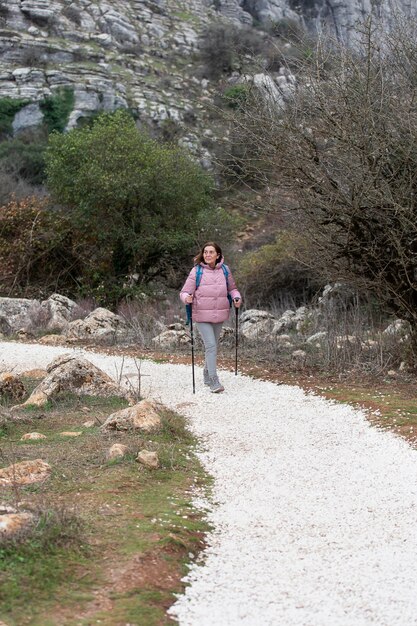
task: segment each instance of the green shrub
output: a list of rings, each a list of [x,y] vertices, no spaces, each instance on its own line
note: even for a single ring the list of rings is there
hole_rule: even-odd
[[[19,138],[1,142],[0,145],[0,163],[4,171],[22,179],[31,185],[36,186],[43,184],[45,173],[45,167],[44,154],[46,147],[46,141],[33,143],[29,143]]]
[[[264,306],[278,300],[289,300],[298,305],[309,299],[315,290],[314,276],[296,260],[297,250],[302,244],[301,238],[297,238],[294,234],[282,230],[276,237],[274,242],[263,245],[257,250],[249,252],[242,258],[236,274],[239,284],[244,291],[247,300],[253,305]]]
[[[239,109],[246,101],[248,97],[248,85],[239,84],[228,88],[223,92],[223,97],[228,107],[234,109]]]
[[[40,108],[44,116],[44,122],[49,132],[57,131],[59,132],[63,132],[68,122],[69,116],[74,107],[75,98],[74,97],[74,90],[69,87],[65,87],[58,89],[52,96],[46,96],[40,104]]]
[[[101,289],[105,295],[109,286],[120,285],[127,274],[138,273],[143,284],[160,274],[165,275],[187,259],[201,230],[202,223],[212,224],[211,212],[213,180],[180,149],[159,144],[138,130],[132,117],[125,111],[98,116],[89,127],[72,130],[64,135],[53,133],[50,137],[46,157],[48,186],[58,201],[69,208],[68,215],[74,230],[79,233],[78,245],[83,248],[88,263],[83,274],[84,285],[92,289]]]

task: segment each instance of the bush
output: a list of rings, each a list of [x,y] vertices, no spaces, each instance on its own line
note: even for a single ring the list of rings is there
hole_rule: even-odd
[[[68,122],[69,116],[74,107],[75,98],[74,97],[74,90],[69,87],[65,87],[58,89],[52,96],[46,96],[40,104],[40,108],[44,116],[44,122],[49,132],[57,131],[59,132],[63,132]]]
[[[5,169],[2,163],[0,163],[0,207],[7,203],[12,199],[21,200],[35,194],[36,192],[33,187],[21,178],[10,172]]]
[[[29,184],[35,186],[41,185],[44,179],[45,171],[44,153],[46,148],[46,142],[44,141],[37,143],[29,143],[19,138],[6,141],[0,143],[0,163],[3,171],[15,177],[15,179],[21,178]]]
[[[261,246],[258,250],[247,253],[242,259],[238,268],[237,275],[238,282],[245,294],[245,299],[253,306],[259,305],[264,308],[268,304],[281,300],[291,301],[295,306],[299,306],[309,300],[315,292],[318,285],[311,271],[305,269],[295,258],[295,251],[299,245],[294,235],[282,230],[277,236],[274,242]]]
[[[60,212],[50,209],[46,201],[33,197],[20,201],[12,201],[0,208],[0,263],[2,270],[0,281],[0,290],[11,295],[26,295],[35,293],[39,296],[38,290],[49,291],[57,291],[64,285],[68,284],[76,270],[76,262],[73,256],[69,224]]]
[[[23,49],[20,55],[20,61],[22,66],[29,67],[45,68],[47,65],[47,56],[43,50],[39,49],[35,49],[31,46]]]
[[[226,89],[223,94],[223,97],[228,107],[234,109],[239,109],[246,101],[248,97],[248,85],[238,84],[233,86]]]
[[[265,39],[260,33],[248,28],[239,28],[235,26],[220,24],[215,24],[208,27],[201,38],[200,47],[200,54],[202,62],[205,64],[207,74],[209,78],[216,79],[220,78],[223,74],[229,74],[234,70],[239,69],[247,56],[246,62],[250,59],[255,57],[263,51],[265,47]]]
[[[159,144],[138,130],[132,117],[124,110],[115,113],[102,115],[95,119],[90,127],[73,130],[64,135],[52,133],[46,155],[48,185],[59,202],[69,207],[68,216],[74,230],[81,233],[80,245],[89,252],[89,264],[83,274],[85,283],[90,289],[101,285],[105,294],[110,284],[121,291],[113,297],[117,300],[123,295],[121,282],[126,275],[137,273],[144,284],[159,274],[166,275],[187,260],[204,223],[212,224],[211,201],[213,180],[180,149]]]

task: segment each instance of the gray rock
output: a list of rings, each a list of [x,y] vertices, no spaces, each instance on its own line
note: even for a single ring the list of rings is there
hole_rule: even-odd
[[[42,122],[43,118],[43,114],[40,109],[39,104],[33,103],[22,108],[15,116],[12,123],[13,132],[17,133],[22,130],[25,129],[38,126]]]
[[[160,464],[159,459],[157,453],[143,449],[138,454],[136,460],[141,464],[148,469],[157,469]]]
[[[107,374],[85,359],[81,357],[77,357],[70,354],[63,354],[52,361],[47,370],[47,376],[34,390],[25,403],[13,408],[18,408],[29,405],[44,406],[50,399],[56,397],[61,391],[68,391],[80,395],[94,395],[104,397],[116,396],[121,397],[126,397],[127,393],[111,378]]]
[[[129,329],[127,324],[123,318],[104,308],[99,307],[82,320],[75,320],[69,324],[65,332],[66,336],[73,339],[92,339],[102,342],[114,342],[119,339],[126,339],[129,334]]]
[[[109,416],[101,427],[102,430],[107,431],[118,430],[116,431],[136,430],[146,432],[152,432],[160,429],[162,423],[158,413],[156,403],[148,400],[142,400],[137,404],[121,410],[114,413]]]
[[[327,332],[323,331],[320,331],[310,336],[306,339],[306,343],[309,344],[314,344],[323,340],[327,337]]]
[[[19,298],[0,298],[0,320],[3,320],[2,324],[2,328],[10,328],[10,332],[17,332],[18,330],[31,324],[31,314],[40,308],[39,300]]]
[[[184,330],[166,330],[161,333],[155,337],[151,340],[153,345],[158,348],[167,349],[180,346],[185,346],[189,345],[191,341],[189,333]]]
[[[55,293],[50,296],[47,300],[41,302],[41,306],[45,311],[49,318],[47,325],[47,329],[63,330],[67,329],[74,313],[77,310],[78,306],[75,302],[65,296]]]

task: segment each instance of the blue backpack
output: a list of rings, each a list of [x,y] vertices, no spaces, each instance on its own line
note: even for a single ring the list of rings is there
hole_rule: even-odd
[[[232,305],[232,298],[229,293],[229,286],[228,281],[229,271],[228,267],[224,264],[221,265],[225,277],[227,290],[227,299],[228,297],[230,308]],[[201,282],[203,271],[203,267],[199,264],[196,269],[196,290],[197,290]],[[191,322],[191,304],[186,304],[187,321],[186,322],[187,325]]]

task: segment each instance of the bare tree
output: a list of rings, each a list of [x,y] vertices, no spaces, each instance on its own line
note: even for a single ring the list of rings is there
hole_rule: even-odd
[[[328,278],[342,280],[376,297],[383,306],[410,323],[414,363],[417,364],[417,34],[416,24],[398,22],[396,30],[387,35],[369,20],[360,29],[360,41],[355,49],[344,48],[340,44],[320,42],[315,51],[301,69],[294,90],[286,96],[285,102],[272,107],[270,100],[253,94],[235,120],[242,133],[242,143],[256,142],[260,181],[268,171],[269,185],[289,193],[295,203],[297,230],[307,252],[303,259]]]

